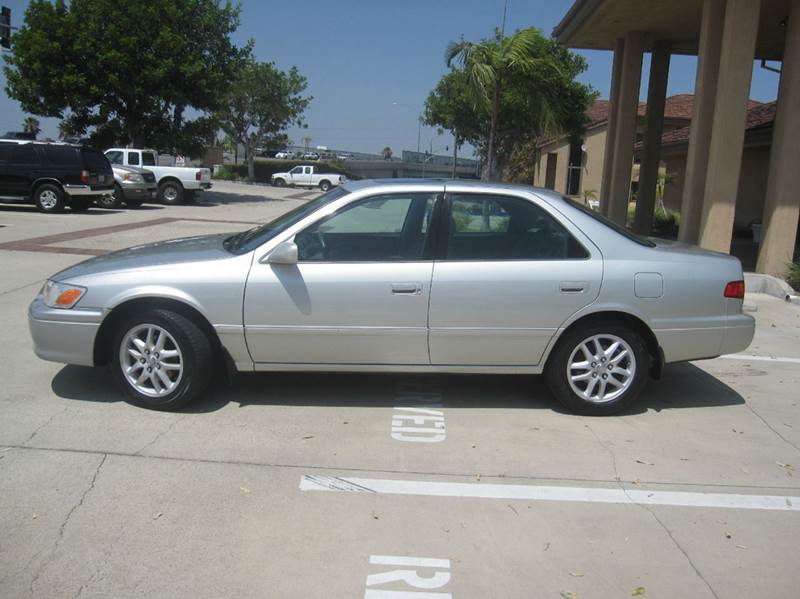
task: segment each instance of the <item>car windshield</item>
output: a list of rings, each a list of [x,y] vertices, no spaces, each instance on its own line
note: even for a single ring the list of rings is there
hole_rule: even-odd
[[[243,254],[253,250],[323,206],[336,200],[348,194],[347,190],[342,187],[337,187],[324,194],[299,206],[268,223],[236,234],[227,238],[224,242],[225,249],[234,254]]]
[[[607,218],[598,212],[586,206],[581,203],[566,196],[562,196],[562,199],[575,208],[630,240],[643,246],[650,247],[656,247],[656,244],[645,237],[637,234]]]

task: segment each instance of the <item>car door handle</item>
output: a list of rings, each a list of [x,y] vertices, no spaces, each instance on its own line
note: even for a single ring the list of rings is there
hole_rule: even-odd
[[[583,293],[586,289],[589,283],[577,281],[564,281],[559,284],[559,288],[561,293]]]
[[[399,295],[420,295],[422,291],[422,285],[418,283],[393,283],[391,286],[391,290],[392,294]]]

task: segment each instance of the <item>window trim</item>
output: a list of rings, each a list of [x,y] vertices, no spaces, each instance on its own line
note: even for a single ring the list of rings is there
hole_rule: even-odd
[[[404,192],[398,191],[366,196],[353,200],[334,211],[314,221],[302,229],[295,232],[290,239],[296,242],[296,237],[311,228],[319,225],[360,204],[387,196],[397,196],[406,193],[410,195],[426,194],[435,198],[429,226],[422,252],[422,258],[417,260],[302,260],[298,258],[297,265],[306,264],[407,264],[432,263],[435,259],[435,250],[437,249],[439,226],[437,208],[443,204],[443,193],[435,191],[416,191]]]
[[[498,193],[447,191],[444,200],[447,208],[443,212],[440,234],[437,246],[436,261],[459,263],[470,262],[493,263],[524,262],[536,263],[547,262],[572,262],[589,261],[595,257],[592,252],[567,225],[550,211],[531,198],[504,193]],[[586,256],[582,258],[474,258],[456,259],[447,257],[448,243],[452,218],[452,202],[450,197],[455,195],[460,196],[468,196],[497,197],[510,200],[514,200],[531,203],[553,220],[584,250]]]

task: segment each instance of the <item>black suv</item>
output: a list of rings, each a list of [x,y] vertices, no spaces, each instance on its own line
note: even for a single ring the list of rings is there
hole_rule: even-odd
[[[114,192],[114,176],[110,165],[101,151],[72,145],[0,140],[0,197],[31,201],[43,212],[50,213],[61,212],[67,205],[73,210],[87,210],[96,200]]]

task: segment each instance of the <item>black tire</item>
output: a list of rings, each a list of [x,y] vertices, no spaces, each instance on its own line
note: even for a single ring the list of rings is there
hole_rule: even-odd
[[[127,318],[118,324],[113,336],[111,366],[113,377],[130,404],[145,408],[163,411],[173,411],[181,408],[202,395],[207,388],[211,379],[213,370],[213,346],[206,334],[191,320],[168,309],[153,309]],[[121,345],[128,333],[138,326],[154,325],[168,332],[180,352],[183,369],[174,389],[168,393],[159,397],[153,397],[139,391],[128,380],[123,370],[126,366],[121,357]],[[165,347],[170,348],[173,341],[168,341]],[[148,358],[158,356],[154,351]],[[162,363],[157,361],[158,371]]]
[[[286,186],[286,182],[284,179],[280,178],[276,179],[275,178],[274,186],[279,187],[284,187]]]
[[[319,187],[321,191],[326,192],[331,188],[331,184],[328,180],[323,180],[319,183]]]
[[[144,201],[140,198],[136,198],[134,199],[125,199],[125,203],[128,208],[136,209],[141,207]]]
[[[64,211],[65,204],[64,193],[60,186],[54,184],[47,183],[39,185],[34,191],[33,196],[34,202],[40,212],[47,213],[59,213]]]
[[[650,356],[644,340],[637,332],[627,327],[616,324],[603,325],[599,323],[583,328],[579,327],[567,332],[558,342],[549,359],[545,371],[545,375],[548,386],[555,397],[568,411],[579,414],[601,416],[614,414],[626,409],[635,402],[647,383],[650,364]],[[573,388],[568,377],[568,365],[572,356],[585,341],[597,335],[615,337],[623,341],[631,350],[632,362],[626,357],[621,358],[618,363],[621,369],[629,369],[632,363],[634,366],[632,380],[621,393],[602,402],[585,398],[578,394]],[[614,366],[608,363],[609,358],[602,356],[600,351],[594,351],[600,359],[574,370],[576,374],[590,374],[585,382],[581,381],[574,383],[579,390],[587,391],[593,378],[598,388],[613,375],[604,370]],[[589,343],[589,348],[597,348],[593,343]],[[609,349],[612,343],[608,343],[604,349]],[[601,344],[613,340],[606,338]],[[598,391],[591,391],[590,396],[595,395]],[[613,395],[614,391],[609,391],[608,395]],[[614,377],[615,381],[622,380]]]
[[[124,199],[124,195],[121,186],[117,183],[115,183],[114,190],[112,195],[103,195],[97,202],[98,207],[106,209],[117,209],[121,208]]]
[[[166,181],[159,186],[158,194],[161,202],[168,205],[178,205],[183,203],[184,193],[184,188],[178,181]]]
[[[93,204],[93,200],[88,200],[81,198],[73,198],[70,202],[70,207],[72,211],[80,212],[84,212],[90,209]]]

